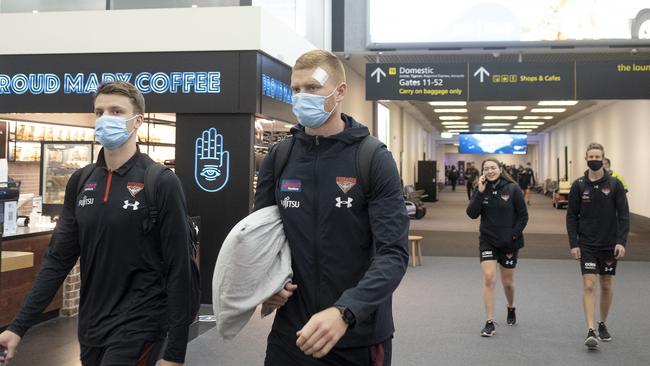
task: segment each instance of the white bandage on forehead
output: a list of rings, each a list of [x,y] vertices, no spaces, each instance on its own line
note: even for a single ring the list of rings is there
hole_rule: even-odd
[[[320,83],[321,86],[324,86],[329,77],[328,73],[322,68],[321,67],[317,67],[313,73],[312,76],[316,81]]]

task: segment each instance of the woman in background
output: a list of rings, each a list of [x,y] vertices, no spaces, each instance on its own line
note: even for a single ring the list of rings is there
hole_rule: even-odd
[[[497,159],[489,158],[482,162],[481,175],[478,180],[478,184],[473,194],[467,209],[468,216],[473,219],[481,217],[479,242],[480,260],[483,277],[483,296],[485,305],[487,321],[481,332],[481,336],[490,337],[495,334],[494,313],[494,305],[497,270],[497,262],[507,302],[507,324],[513,326],[516,322],[514,299],[515,288],[514,283],[514,272],[517,262],[518,252],[524,245],[523,232],[528,220],[528,215],[523,193],[519,186],[502,167],[501,163]]]

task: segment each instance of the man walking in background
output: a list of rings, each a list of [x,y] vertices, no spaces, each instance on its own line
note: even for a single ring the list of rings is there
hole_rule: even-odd
[[[452,165],[451,168],[448,173],[448,177],[452,186],[452,191],[455,191],[457,183],[459,176],[458,172],[455,166]]]
[[[625,256],[627,239],[629,231],[629,210],[625,190],[621,182],[603,169],[604,149],[601,144],[593,143],[588,146],[585,159],[589,168],[583,176],[574,181],[570,191],[566,222],[571,248],[570,252],[574,259],[579,260],[583,279],[583,307],[588,330],[584,343],[589,349],[597,349],[599,340],[607,342],[613,340],[606,325],[613,296],[613,279],[615,275],[618,261]],[[600,321],[597,327],[595,322],[596,304],[596,283],[599,278],[600,285]]]
[[[534,187],[535,183],[534,173],[531,167],[531,163],[528,161],[526,168],[521,169],[518,176],[518,182],[525,196],[526,203],[530,206],[530,193],[531,187]]]
[[[476,185],[476,181],[477,181],[479,175],[479,171],[472,165],[468,162],[466,168],[464,175],[467,190],[468,200],[471,200],[473,190]]]

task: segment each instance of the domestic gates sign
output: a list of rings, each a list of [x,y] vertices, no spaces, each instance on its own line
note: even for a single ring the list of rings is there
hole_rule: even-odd
[[[366,64],[366,100],[466,101],[552,100],[619,99],[650,99],[650,60],[630,61],[582,62],[534,63],[506,63],[488,62],[484,63],[396,64]]]
[[[467,66],[462,64],[366,64],[366,87],[367,99],[372,100],[381,99],[404,100],[465,100],[467,84]]]

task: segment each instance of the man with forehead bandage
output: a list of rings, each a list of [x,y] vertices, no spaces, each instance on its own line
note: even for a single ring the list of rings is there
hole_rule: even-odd
[[[314,71],[312,75],[312,78],[319,82],[321,86],[324,86],[329,77],[329,76],[326,71],[322,68],[321,67],[317,67]]]
[[[260,170],[255,199],[255,210],[277,204],[291,251],[293,278],[282,290],[267,300],[263,305],[277,310],[272,330],[268,338],[265,366],[326,365],[385,366],[391,364],[391,348],[394,329],[392,314],[392,295],[405,273],[408,260],[407,241],[409,220],[406,211],[396,164],[386,147],[369,134],[369,129],[341,111],[341,104],[348,90],[342,62],[328,51],[314,50],[300,56],[293,69],[291,79],[293,111],[300,123],[291,129],[292,137],[272,147]],[[275,161],[287,162],[281,167]]]

